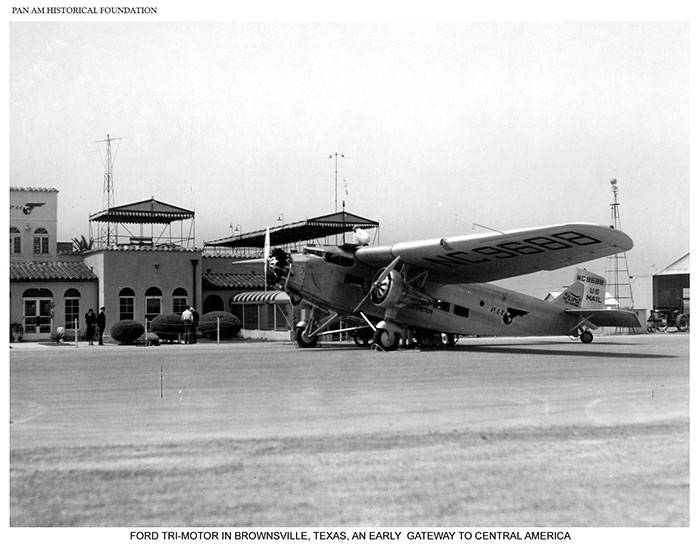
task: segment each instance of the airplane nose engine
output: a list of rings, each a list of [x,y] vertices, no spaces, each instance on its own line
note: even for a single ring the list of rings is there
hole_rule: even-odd
[[[376,281],[370,294],[371,301],[379,308],[389,308],[397,304],[404,296],[404,283],[403,278],[399,272],[395,270],[391,270],[381,281]],[[382,276],[381,272],[378,277]]]
[[[280,248],[276,248],[271,251],[270,255],[267,259],[266,266],[266,278],[268,286],[274,286],[280,283],[289,275],[292,264],[292,256]]]

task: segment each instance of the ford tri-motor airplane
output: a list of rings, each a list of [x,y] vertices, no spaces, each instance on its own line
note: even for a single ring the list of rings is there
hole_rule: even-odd
[[[392,246],[367,244],[366,234],[360,230],[354,244],[306,247],[302,253],[289,254],[280,249],[266,250],[266,275],[268,284],[288,292],[294,305],[304,302],[311,306],[311,317],[295,327],[295,339],[300,347],[315,347],[321,335],[333,333],[328,327],[341,320],[350,327],[356,344],[387,350],[396,349],[400,343],[454,344],[460,335],[497,336],[527,336],[568,335],[589,344],[594,338],[590,330],[602,326],[638,327],[640,322],[633,311],[604,309],[605,279],[580,269],[574,284],[552,302],[543,300],[493,285],[487,282],[574,265],[629,250],[634,242],[624,233],[609,227],[582,223],[574,223],[514,231],[403,242]]]

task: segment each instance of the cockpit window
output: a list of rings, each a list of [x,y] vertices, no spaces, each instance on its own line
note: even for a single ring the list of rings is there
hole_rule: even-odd
[[[321,249],[313,248],[309,247],[305,247],[304,249],[304,253],[315,256],[322,257],[324,256],[324,251]]]
[[[324,256],[324,260],[329,263],[337,265],[346,267],[350,267],[354,265],[354,261],[353,258],[344,256],[336,253],[326,252]]]

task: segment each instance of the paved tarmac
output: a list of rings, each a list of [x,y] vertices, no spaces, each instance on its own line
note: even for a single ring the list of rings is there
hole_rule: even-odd
[[[244,438],[427,431],[525,429],[529,427],[646,424],[689,419],[689,334],[597,337],[590,346],[560,338],[504,339],[463,339],[455,348],[384,353],[334,343],[306,351],[287,343],[205,343],[151,347],[42,345],[21,343],[10,348],[10,438],[12,450],[49,446],[75,446],[166,442],[217,437]]]

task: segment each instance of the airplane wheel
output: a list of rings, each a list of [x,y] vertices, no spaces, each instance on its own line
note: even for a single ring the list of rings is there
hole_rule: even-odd
[[[685,332],[689,330],[689,316],[684,314],[679,314],[676,319],[676,328],[681,332]]]
[[[441,339],[444,346],[451,347],[455,346],[456,343],[458,339],[458,336],[454,334],[450,333],[442,333],[441,335]]]
[[[297,327],[295,331],[295,339],[299,347],[304,348],[312,348],[316,346],[318,342],[318,337],[309,338],[306,336],[304,334],[305,327]]]
[[[581,334],[580,339],[582,343],[588,344],[592,342],[593,340],[593,334],[589,331],[583,331]]]
[[[399,335],[396,333],[391,333],[384,329],[377,329],[374,335],[373,342],[375,344],[377,344],[382,348],[387,351],[392,351],[397,349],[399,344]]]

